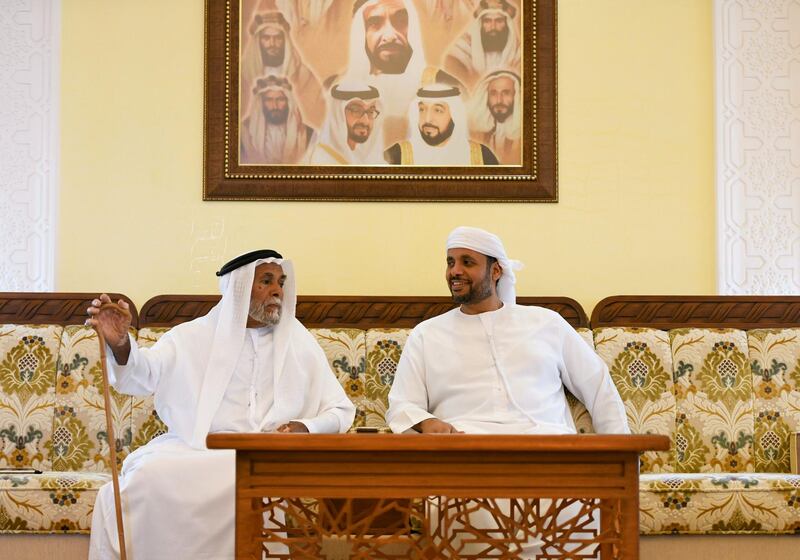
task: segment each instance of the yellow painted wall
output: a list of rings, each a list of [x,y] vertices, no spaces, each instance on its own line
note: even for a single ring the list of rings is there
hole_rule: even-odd
[[[518,277],[520,295],[567,295],[575,298],[589,311],[602,296],[625,293],[715,293],[715,223],[713,121],[713,69],[711,0],[559,0],[559,203],[553,204],[202,202],[203,4],[202,0],[71,0],[63,3],[61,182],[57,289],[64,291],[120,291],[140,305],[149,297],[164,293],[215,293],[214,272],[225,259],[252,248],[277,248],[295,261],[300,294],[443,295],[444,239],[451,228],[464,223],[490,229],[503,237],[510,255],[527,263]]]

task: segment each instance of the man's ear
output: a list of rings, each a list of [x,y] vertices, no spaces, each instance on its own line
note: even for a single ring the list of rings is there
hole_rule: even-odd
[[[495,261],[495,262],[492,263],[492,279],[495,281],[499,280],[499,279],[502,275],[502,268],[499,263]]]

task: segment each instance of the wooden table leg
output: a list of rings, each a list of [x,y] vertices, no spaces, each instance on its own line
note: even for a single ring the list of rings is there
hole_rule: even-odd
[[[616,520],[618,513],[618,500],[614,499],[605,499],[600,501],[601,506],[598,512],[600,516],[600,535],[610,535],[614,533]],[[609,560],[615,558],[614,548],[613,544],[604,541],[600,546],[600,557],[604,560]]]
[[[638,453],[631,458],[627,458],[625,462],[625,474],[627,493],[627,497],[621,500],[621,540],[621,556],[626,560],[638,560],[639,556],[639,490],[638,486],[639,468]]]
[[[261,560],[262,556],[261,552],[262,546],[260,538],[263,525],[263,516],[261,512],[260,501],[249,497],[243,496],[241,491],[243,486],[249,478],[250,468],[250,461],[245,454],[237,453],[236,467],[237,471],[235,515],[235,560]]]

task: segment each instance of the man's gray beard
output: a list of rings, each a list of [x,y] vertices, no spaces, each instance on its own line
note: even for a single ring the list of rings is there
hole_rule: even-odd
[[[268,301],[257,303],[259,302],[251,302],[249,309],[249,317],[267,327],[271,327],[277,325],[280,321],[282,309],[281,304],[281,299],[273,298]],[[276,311],[269,310],[269,306],[273,304],[279,305]]]
[[[454,303],[461,304],[472,304],[481,302],[491,296],[491,267],[487,266],[486,273],[479,284],[472,284],[468,292],[463,295],[457,296],[451,293]]]

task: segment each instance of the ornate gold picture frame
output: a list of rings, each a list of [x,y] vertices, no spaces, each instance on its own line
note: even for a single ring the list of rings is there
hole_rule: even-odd
[[[203,200],[467,201],[557,202],[556,35],[556,0],[248,0],[206,0]]]

